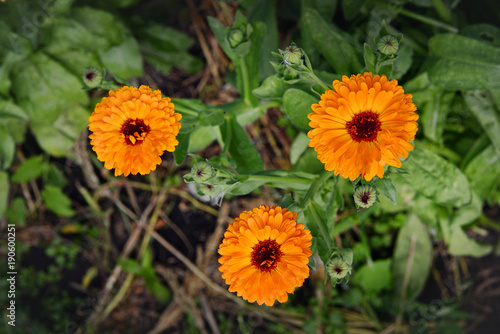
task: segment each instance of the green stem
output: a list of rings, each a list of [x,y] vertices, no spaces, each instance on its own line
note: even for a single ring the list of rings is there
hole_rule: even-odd
[[[243,86],[243,99],[246,104],[251,105],[251,98],[250,83],[248,69],[244,57],[240,56],[239,59],[239,65],[241,70]]]
[[[451,13],[443,2],[442,0],[433,0],[433,3],[434,7],[441,18],[448,23],[450,23],[452,22]]]
[[[276,182],[283,183],[293,183],[310,184],[312,183],[314,179],[301,178],[297,177],[284,177],[280,176],[260,175],[248,175],[240,174],[237,178],[243,180],[264,181],[267,183],[272,183]]]
[[[320,175],[318,179],[314,180],[306,194],[300,203],[300,207],[304,207],[309,204],[309,203],[313,196],[328,178],[329,178],[335,173],[332,171],[328,171],[324,170]]]
[[[309,201],[308,205],[310,212],[311,212],[315,222],[319,229],[327,245],[329,253],[330,252],[331,252],[333,248],[333,243],[331,238],[327,230],[326,226],[322,223],[321,218],[315,208],[313,203]]]
[[[326,85],[321,79],[316,76],[312,70],[308,71],[307,72],[307,73],[312,80],[313,78],[313,81],[319,84],[323,89],[327,90],[331,90],[331,88]]]
[[[375,0],[369,0],[374,4],[383,7],[414,19],[419,21],[430,25],[436,27],[441,28],[453,33],[458,33],[459,31],[458,29],[452,26],[442,22],[413,12],[400,8],[391,5],[386,3]]]

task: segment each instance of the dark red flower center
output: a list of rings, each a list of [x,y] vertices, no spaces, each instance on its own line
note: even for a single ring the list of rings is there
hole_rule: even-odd
[[[342,273],[343,269],[338,266],[335,266],[334,269],[334,271],[338,274]]]
[[[369,194],[366,194],[366,193],[361,196],[361,201],[366,204],[367,203],[368,203],[369,198]]]
[[[86,74],[86,76],[87,80],[92,81],[93,77],[94,79],[95,73],[96,72],[90,72]]]
[[[381,123],[377,114],[371,111],[366,111],[355,115],[352,120],[346,123],[346,128],[349,134],[354,141],[359,142],[364,141],[371,142],[376,140],[378,132],[381,130]]]
[[[121,133],[125,134],[125,142],[129,145],[133,145],[142,144],[145,137],[150,131],[150,127],[144,123],[143,119],[128,119],[123,125],[121,129]]]
[[[274,240],[268,240],[262,241],[260,243],[253,247],[253,251],[251,255],[251,259],[252,265],[262,271],[268,272],[276,268],[278,263],[279,263],[280,259],[283,254],[280,250],[280,245]]]

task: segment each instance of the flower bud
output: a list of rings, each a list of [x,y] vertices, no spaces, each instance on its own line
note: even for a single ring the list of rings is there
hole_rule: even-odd
[[[298,47],[292,41],[292,44],[287,47],[282,53],[283,59],[285,62],[285,64],[294,66],[295,65],[302,65],[302,58],[303,54],[302,49]]]
[[[329,261],[327,265],[327,269],[328,273],[332,279],[339,280],[341,280],[346,277],[346,276],[351,274],[351,267],[345,260],[340,257],[336,257]]]
[[[335,247],[332,252],[326,265],[326,272],[329,274],[331,283],[333,287],[343,282],[348,283],[352,270],[353,254],[352,250],[348,248],[339,248]]]
[[[399,45],[398,39],[395,36],[391,35],[386,35],[382,37],[378,40],[377,46],[378,50],[382,53],[386,55],[393,55],[398,51]]]
[[[238,29],[232,29],[229,34],[228,39],[229,45],[233,48],[235,48],[240,44],[245,41],[245,34],[242,30]]]
[[[355,189],[354,194],[354,200],[356,205],[361,208],[365,209],[370,207],[375,203],[376,197],[376,191],[373,187],[366,185],[359,187]]]
[[[85,70],[85,71],[82,77],[84,84],[90,88],[95,88],[99,86],[102,83],[103,79],[103,72],[98,68],[94,67],[90,67]]]
[[[204,161],[200,161],[193,165],[193,166],[191,170],[191,174],[194,181],[198,183],[202,183],[210,179],[214,174],[214,170],[212,166],[208,163]]]

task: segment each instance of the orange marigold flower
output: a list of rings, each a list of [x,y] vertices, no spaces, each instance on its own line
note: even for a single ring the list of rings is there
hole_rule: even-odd
[[[302,223],[296,223],[297,213],[275,206],[271,207],[262,205],[250,211],[244,211],[228,227],[218,251],[221,256],[219,260],[222,275],[229,287],[229,292],[235,292],[244,299],[252,303],[256,301],[260,306],[264,303],[269,306],[273,305],[275,301],[284,302],[288,300],[288,293],[294,293],[295,288],[301,286],[309,274],[308,262],[312,253],[310,249],[312,236]]]
[[[334,90],[327,90],[321,97],[320,103],[311,105],[313,112],[308,115],[312,129],[308,134],[310,139],[309,146],[314,148],[320,161],[325,164],[325,170],[334,170],[336,174],[354,181],[360,175],[369,181],[376,175],[382,179],[385,165],[401,167],[400,158],[408,158],[408,151],[412,150],[413,146],[409,141],[414,140],[418,127],[416,121],[419,117],[415,112],[416,107],[412,100],[412,94],[405,94],[403,89],[396,80],[389,81],[385,75],[378,75],[374,76],[368,72],[363,74],[353,75],[349,78],[343,75],[342,81],[336,80],[332,83]]]
[[[105,169],[115,169],[115,176],[123,174],[127,176],[131,173],[135,175],[139,173],[143,175],[148,174],[161,162],[160,156],[166,151],[173,152],[178,144],[176,137],[181,127],[180,120],[182,115],[174,112],[174,105],[168,97],[162,98],[159,90],[152,91],[150,87],[142,85],[138,88],[132,87],[123,87],[109,93],[109,97],[104,97],[101,102],[97,104],[93,113],[89,118],[89,130],[93,132],[89,137],[99,160],[104,162]]]

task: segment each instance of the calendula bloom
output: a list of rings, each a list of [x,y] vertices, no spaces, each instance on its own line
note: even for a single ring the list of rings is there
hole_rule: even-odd
[[[180,120],[182,116],[174,111],[174,106],[169,97],[162,98],[159,90],[152,91],[150,87],[142,85],[138,88],[132,87],[123,87],[109,93],[109,97],[103,98],[101,102],[97,104],[94,111],[89,119],[89,130],[93,132],[89,137],[99,160],[104,162],[107,169],[115,169],[115,176],[123,174],[127,176],[131,173],[135,175],[139,173],[143,175],[148,174],[161,162],[160,156],[166,151],[173,152],[178,144],[176,137],[181,127]]]
[[[222,275],[229,287],[229,292],[235,292],[244,299],[252,303],[256,301],[260,306],[264,303],[269,306],[273,305],[275,301],[284,302],[288,300],[288,293],[293,293],[296,287],[302,286],[303,282],[309,275],[308,261],[312,253],[310,249],[312,236],[302,223],[296,223],[297,213],[275,206],[271,207],[262,205],[250,211],[244,211],[228,227],[218,251],[221,256],[219,260]]]
[[[412,100],[412,94],[405,94],[403,89],[396,80],[389,81],[385,75],[372,76],[369,72],[363,74],[353,75],[349,78],[343,75],[342,81],[336,80],[332,83],[334,90],[327,90],[321,97],[320,103],[310,106],[314,112],[307,115],[310,120],[309,126],[313,128],[308,134],[310,147],[314,147],[319,160],[325,164],[325,169],[330,171],[334,170],[336,174],[354,181],[360,175],[369,181],[376,175],[382,179],[385,165],[401,167],[400,158],[408,158],[408,151],[413,150],[413,145],[409,142],[414,139],[418,127],[416,121],[419,116],[415,113],[416,107]]]

